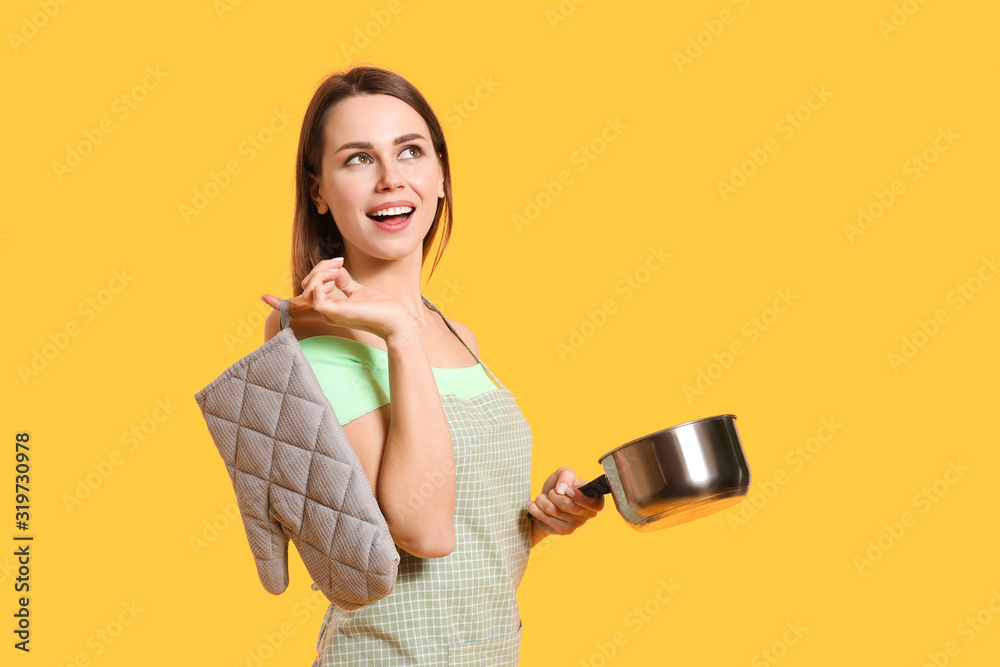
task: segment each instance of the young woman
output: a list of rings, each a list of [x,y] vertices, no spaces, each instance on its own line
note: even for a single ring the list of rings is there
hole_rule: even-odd
[[[294,297],[290,299],[291,326],[366,473],[401,557],[395,589],[389,596],[351,612],[330,604],[321,626],[316,665],[516,665],[522,628],[515,593],[525,569],[530,549],[548,534],[570,534],[604,507],[603,498],[592,499],[574,490],[584,484],[569,467],[560,467],[544,482],[540,494],[530,502],[531,431],[513,396],[479,358],[477,339],[466,325],[447,318],[421,291],[421,267],[438,232],[443,236],[432,272],[449,238],[453,211],[449,156],[440,123],[424,97],[404,78],[377,67],[358,67],[327,77],[319,86],[305,113],[297,154],[295,211],[291,264]],[[274,309],[266,323],[265,340],[276,335],[279,298],[269,294],[261,298]]]

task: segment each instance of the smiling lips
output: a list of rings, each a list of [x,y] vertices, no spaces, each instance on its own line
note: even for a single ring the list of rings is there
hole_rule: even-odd
[[[375,222],[377,226],[386,231],[397,231],[405,227],[415,208],[410,202],[388,202],[365,214]]]

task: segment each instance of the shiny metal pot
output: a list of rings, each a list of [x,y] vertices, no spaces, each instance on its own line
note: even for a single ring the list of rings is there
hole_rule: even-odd
[[[727,508],[743,500],[750,486],[750,472],[735,424],[736,415],[724,414],[683,423],[651,434],[615,448],[598,459],[606,473],[578,489],[590,497],[597,497],[610,492],[620,515],[637,531],[646,532],[662,529],[690,521]]]

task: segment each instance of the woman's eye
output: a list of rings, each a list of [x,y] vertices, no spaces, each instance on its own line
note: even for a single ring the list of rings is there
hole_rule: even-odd
[[[417,145],[411,145],[413,146],[408,146],[403,150],[402,155],[406,155],[412,151],[412,154],[409,155],[409,157],[417,157],[423,154],[423,151]]]
[[[371,163],[371,158],[365,154],[356,154],[350,157],[345,164],[366,164]],[[354,160],[361,160],[362,158],[368,162],[357,162]]]

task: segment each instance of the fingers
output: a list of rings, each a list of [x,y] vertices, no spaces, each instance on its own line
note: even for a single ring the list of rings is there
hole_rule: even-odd
[[[569,534],[573,532],[588,520],[596,516],[596,512],[587,508],[578,506],[568,498],[552,491],[548,494],[539,494],[533,502],[529,503],[529,512],[548,527],[548,532],[556,534]]]
[[[566,466],[562,466],[549,476],[543,485],[542,489],[542,493],[547,493],[554,488],[560,493],[565,493],[571,496],[575,495],[574,486],[573,482],[577,479],[572,468]],[[560,485],[565,484],[565,487]]]
[[[342,265],[342,257],[334,260],[325,260],[317,264],[307,277],[303,281],[303,295],[315,307],[317,303],[326,300],[326,296],[334,290],[340,290],[348,299],[362,287]],[[336,262],[332,266],[324,262]]]
[[[588,482],[577,478],[573,469],[568,466],[562,466],[551,475],[543,485],[542,493],[549,494],[553,491],[560,496],[567,496],[572,499],[575,506],[595,513],[603,509],[604,503],[603,497],[591,498],[576,490]]]
[[[349,299],[361,286],[347,271],[345,268],[340,268],[334,277],[335,283],[338,289],[346,295]]]
[[[577,493],[573,498],[566,495],[560,494],[554,489],[544,496],[560,513],[555,515],[559,518],[579,517],[585,520],[596,516],[596,512],[593,508],[578,501],[577,496],[590,500],[581,493]]]
[[[332,269],[342,267],[344,259],[341,257],[338,258],[326,259],[317,263],[301,282],[301,286],[304,290],[311,279],[315,274],[324,272]]]
[[[595,513],[595,514],[603,509],[605,504],[605,498],[603,494],[595,498],[589,497],[579,490],[579,488],[589,483],[585,480],[576,479],[575,484],[575,495],[572,496],[573,500],[577,505],[587,509]]]
[[[570,522],[559,519],[543,511],[536,502],[530,502],[528,508],[529,513],[533,515],[539,522],[545,526],[545,530],[551,534],[568,534],[575,530],[575,526]],[[545,496],[539,496],[540,499]]]
[[[348,275],[348,280],[340,276],[348,274],[342,266],[344,258],[335,258],[320,261],[302,281],[302,296],[315,308],[316,304],[325,300],[326,295],[334,289],[344,289],[339,286],[351,282]]]
[[[573,469],[563,465],[548,477],[543,485],[542,491],[528,507],[529,513],[537,519],[546,533],[569,535],[604,508],[604,497],[590,498],[577,489],[588,482],[577,478]]]

